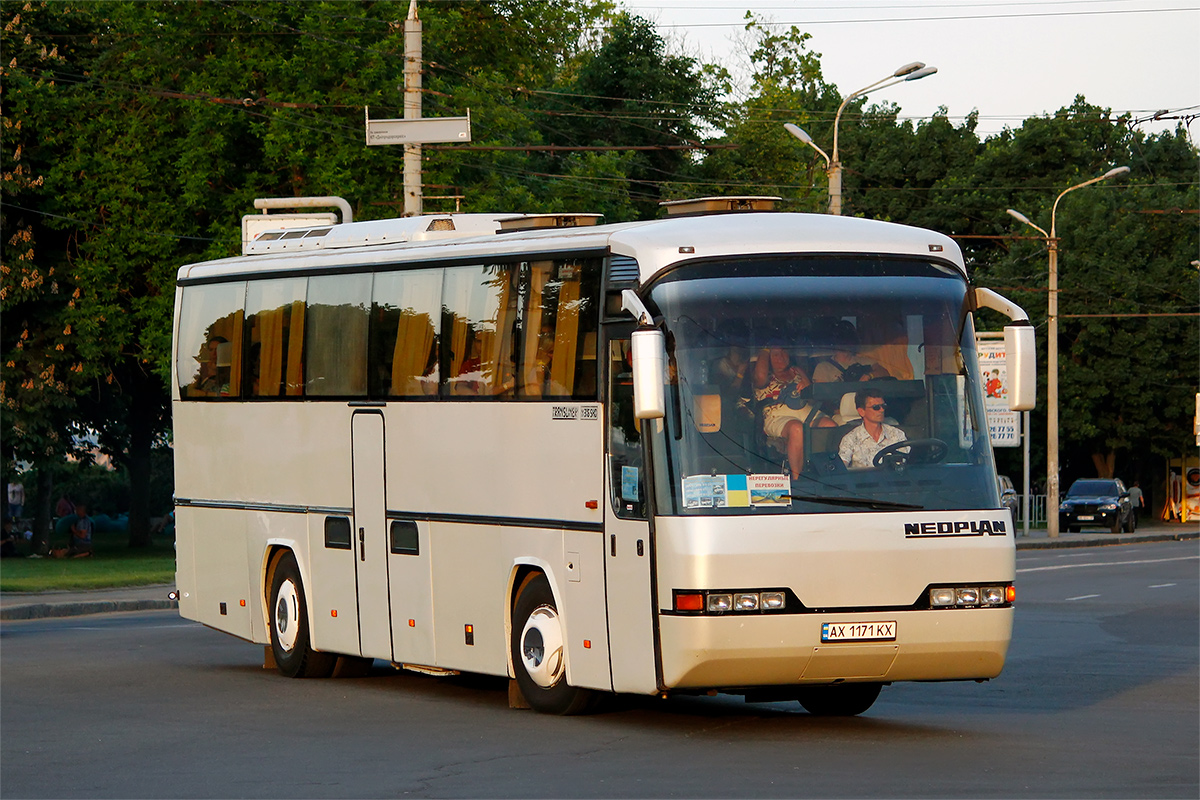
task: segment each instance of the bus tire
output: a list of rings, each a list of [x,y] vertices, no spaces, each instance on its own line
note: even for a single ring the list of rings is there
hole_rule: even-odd
[[[862,713],[869,709],[879,695],[882,687],[881,683],[843,683],[834,685],[803,687],[797,698],[802,707],[811,714],[819,716],[854,716]]]
[[[337,660],[337,655],[313,650],[310,645],[307,604],[298,566],[293,554],[289,550],[280,559],[275,568],[272,581],[270,622],[272,650],[278,670],[287,677],[319,678],[331,676]]]
[[[581,714],[593,705],[595,692],[571,686],[566,681],[566,654],[563,628],[548,580],[542,573],[533,573],[521,583],[513,609],[510,645],[514,676],[523,696],[531,708],[542,713],[562,715]]]

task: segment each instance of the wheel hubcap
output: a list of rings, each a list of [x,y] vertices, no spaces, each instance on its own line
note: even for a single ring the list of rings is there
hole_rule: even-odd
[[[526,622],[521,635],[521,658],[526,671],[535,684],[543,688],[549,688],[559,681],[564,671],[563,640],[560,620],[554,608],[547,606],[541,606],[532,613]]]
[[[275,630],[278,642],[285,652],[291,652],[296,644],[299,626],[298,613],[299,600],[295,584],[289,578],[281,584],[278,592],[275,613]]]

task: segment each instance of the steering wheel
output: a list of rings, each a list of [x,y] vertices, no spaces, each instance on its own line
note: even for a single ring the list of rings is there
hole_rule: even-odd
[[[907,440],[890,445],[877,452],[872,461],[872,465],[877,468],[886,466],[894,470],[902,469],[911,463],[937,463],[944,458],[948,450],[948,446],[944,441],[934,438]]]

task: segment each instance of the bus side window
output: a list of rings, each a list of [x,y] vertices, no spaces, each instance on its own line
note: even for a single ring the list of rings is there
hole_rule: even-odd
[[[520,396],[583,400],[595,399],[599,292],[599,261],[590,259],[577,260],[539,261],[528,263],[527,309],[524,317]]]
[[[512,391],[516,385],[514,356],[517,301],[516,279],[519,273],[516,265],[490,265],[446,269],[443,295],[443,322],[445,358],[449,362],[442,395],[477,397],[500,397]]]
[[[374,282],[371,324],[371,397],[423,397],[437,395],[439,377],[438,349],[441,319],[442,269],[379,273]]]
[[[629,339],[610,339],[608,348],[609,402],[609,426],[608,441],[613,507],[617,517],[645,519],[645,500],[640,425],[634,414],[632,373],[630,356],[631,344]]]
[[[305,358],[306,395],[311,396],[361,397],[367,394],[366,372],[371,274],[309,277]]]
[[[246,378],[250,397],[300,396],[303,392],[303,366],[304,310],[306,281],[302,278],[250,282],[247,289],[246,312]]]
[[[177,373],[181,398],[238,398],[241,392],[243,306],[246,290],[245,282],[188,287],[184,289],[178,334]]]

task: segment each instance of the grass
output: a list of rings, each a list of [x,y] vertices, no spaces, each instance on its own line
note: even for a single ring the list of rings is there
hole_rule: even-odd
[[[150,548],[129,548],[127,532],[93,534],[94,555],[86,558],[8,558],[0,562],[0,592],[39,592],[57,590],[79,590],[173,583],[175,578],[175,551],[171,540],[156,539]],[[63,543],[54,540],[53,547],[61,547]]]

